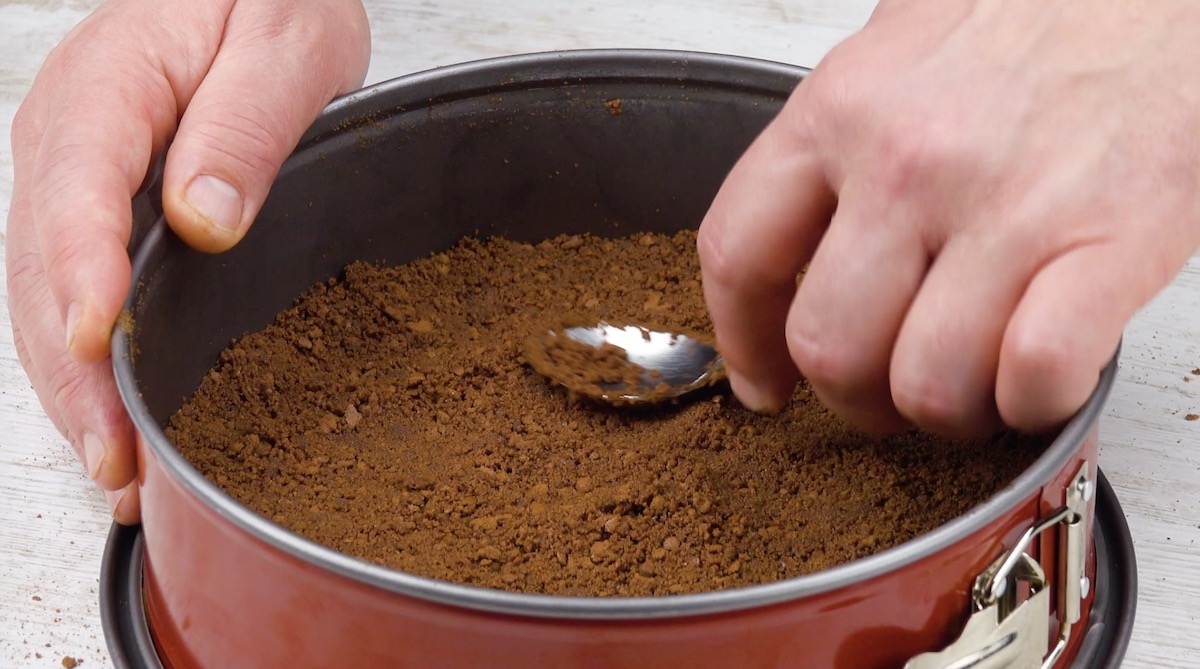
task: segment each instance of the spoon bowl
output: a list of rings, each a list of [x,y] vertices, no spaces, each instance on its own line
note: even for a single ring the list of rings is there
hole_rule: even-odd
[[[585,325],[556,325],[529,339],[526,344],[526,358],[535,370],[574,393],[613,404],[643,404],[670,401],[716,384],[725,378],[724,362],[711,337],[697,333],[604,322]]]

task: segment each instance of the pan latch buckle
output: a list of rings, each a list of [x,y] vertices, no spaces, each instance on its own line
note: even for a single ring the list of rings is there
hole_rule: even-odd
[[[1089,476],[1088,462],[1083,462],[1065,492],[1065,505],[1027,530],[1013,548],[1001,556],[976,578],[971,595],[970,616],[958,639],[941,651],[916,655],[905,664],[906,669],[1051,669],[1062,656],[1070,641],[1073,629],[1081,618],[1082,602],[1090,596],[1090,583],[1086,575],[1088,504],[1095,491],[1095,484]],[[1058,639],[1050,649],[1050,583],[1042,566],[1025,551],[1043,532],[1059,529],[1057,601]]]

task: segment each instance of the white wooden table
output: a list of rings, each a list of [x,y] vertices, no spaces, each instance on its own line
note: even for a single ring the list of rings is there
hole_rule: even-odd
[[[1176,283],[1138,317],[1127,333],[1120,378],[1102,422],[1102,463],[1129,517],[1137,549],[1141,584],[1137,624],[1125,665],[1132,668],[1200,667],[1200,447],[1200,422],[1185,422],[1187,412],[1200,412],[1200,382],[1186,384],[1183,377],[1200,364],[1200,263],[1193,261]],[[717,0],[701,3],[690,0],[577,0],[573,2],[465,0],[369,2],[375,47],[368,83],[435,66],[511,53],[590,47],[656,47],[734,53],[812,66],[831,46],[864,23],[874,3],[869,0]],[[84,667],[109,667],[97,605],[100,558],[110,520],[100,494],[87,482],[72,452],[44,415],[19,365],[6,312],[0,330],[0,667],[59,667],[65,655],[85,660]],[[46,53],[98,2],[94,0],[0,0],[0,130],[6,139],[14,113]],[[12,188],[11,146],[0,147],[0,202],[6,217]]]

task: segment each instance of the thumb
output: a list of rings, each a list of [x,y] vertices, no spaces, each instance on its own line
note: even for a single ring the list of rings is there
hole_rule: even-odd
[[[168,153],[164,172],[163,205],[170,226],[187,243],[200,251],[221,252],[233,246],[243,237],[258,212],[283,161],[295,147],[301,135],[331,99],[362,85],[370,53],[369,27],[361,4],[342,0],[298,0],[280,9],[280,3],[238,3],[231,12],[223,41],[205,77],[190,100]]]

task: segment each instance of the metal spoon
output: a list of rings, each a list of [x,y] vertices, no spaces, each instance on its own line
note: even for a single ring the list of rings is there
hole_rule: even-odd
[[[710,337],[699,334],[658,330],[636,325],[621,325],[602,322],[594,325],[556,325],[526,341],[526,358],[536,371],[576,393],[614,404],[642,404],[669,401],[712,385],[726,378],[723,360]]]

